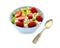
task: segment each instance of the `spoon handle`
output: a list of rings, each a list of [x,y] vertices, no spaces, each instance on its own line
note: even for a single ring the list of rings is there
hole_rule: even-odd
[[[37,35],[33,40],[32,42],[35,44],[36,44],[38,40],[41,36],[45,28],[41,31],[41,32],[37,34]]]

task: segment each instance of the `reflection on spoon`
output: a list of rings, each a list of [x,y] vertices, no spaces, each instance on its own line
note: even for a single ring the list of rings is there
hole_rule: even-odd
[[[51,27],[53,23],[53,20],[51,19],[47,21],[46,20],[45,26],[41,32],[37,34],[37,35],[33,40],[32,42],[35,44],[36,44],[41,35],[45,29],[47,29]]]

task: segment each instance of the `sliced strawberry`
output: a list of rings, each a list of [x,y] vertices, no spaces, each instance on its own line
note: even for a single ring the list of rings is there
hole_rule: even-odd
[[[23,12],[19,11],[15,13],[15,16],[16,18],[21,16],[23,14],[21,13]]]
[[[24,27],[24,23],[20,21],[18,21],[17,23],[16,21],[16,26],[23,27]]]
[[[31,14],[26,15],[28,16],[28,19],[32,19],[33,17],[33,15]]]
[[[43,20],[42,16],[38,15],[36,17],[37,22],[38,21],[42,21]]]
[[[28,27],[32,27],[36,26],[36,22],[32,21],[30,23],[29,21]]]
[[[33,13],[37,12],[37,9],[34,7],[33,7],[29,10]]]
[[[24,21],[25,17],[23,16],[21,16],[17,18],[19,21]]]

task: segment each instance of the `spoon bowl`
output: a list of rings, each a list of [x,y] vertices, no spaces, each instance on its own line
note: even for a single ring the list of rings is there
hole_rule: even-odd
[[[50,28],[52,26],[53,22],[53,20],[51,19],[47,21],[46,20],[45,27],[46,28]]]

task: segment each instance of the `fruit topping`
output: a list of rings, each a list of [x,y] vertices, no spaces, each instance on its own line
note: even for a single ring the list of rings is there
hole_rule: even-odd
[[[25,17],[23,16],[21,16],[17,18],[19,21],[24,21]]]
[[[33,13],[37,12],[37,9],[34,7],[33,7],[29,10]]]
[[[15,16],[16,18],[21,16],[23,14],[21,13],[23,12],[19,11],[15,13]]]
[[[31,14],[26,15],[28,16],[28,19],[32,19],[33,17],[33,15]]]
[[[37,21],[41,21],[41,23],[43,19],[42,16],[38,15],[37,14],[36,19]]]
[[[17,18],[13,17],[12,16],[11,21],[14,25],[15,22],[15,19]]]
[[[30,23],[29,21],[28,27],[32,27],[36,26],[36,22],[32,21]]]
[[[38,25],[42,22],[43,18],[42,16],[42,12],[37,9],[38,8],[32,7],[22,7],[18,9],[17,10],[12,12],[11,22],[17,26],[22,27],[23,27],[27,28],[28,26],[28,28],[37,26]]]
[[[18,21],[17,23],[16,21],[16,26],[23,27],[24,27],[24,23],[20,21]]]

